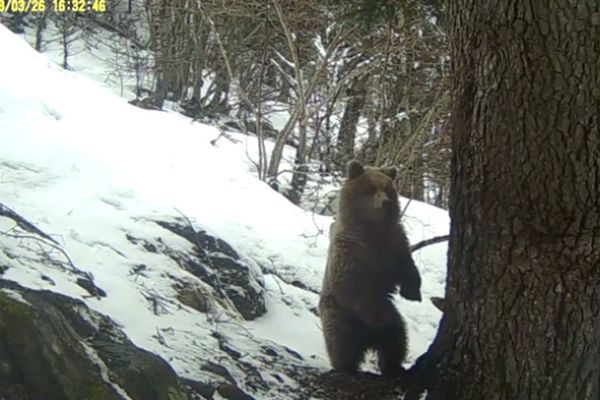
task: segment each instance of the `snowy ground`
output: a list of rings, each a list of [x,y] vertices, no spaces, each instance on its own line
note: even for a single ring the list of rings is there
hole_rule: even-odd
[[[234,133],[210,144],[219,134],[215,128],[198,123],[175,113],[141,110],[114,94],[120,91],[73,72],[66,72],[0,25],[3,58],[0,74],[0,200],[58,240],[78,267],[93,274],[97,285],[109,293],[101,300],[89,297],[59,270],[38,270],[34,265],[8,269],[3,278],[17,281],[25,286],[56,291],[84,300],[92,308],[106,314],[121,324],[134,343],[164,357],[183,377],[202,379],[194,365],[218,345],[210,335],[215,329],[227,330],[238,346],[253,352],[248,337],[275,342],[299,353],[312,366],[328,369],[318,318],[309,310],[316,306],[328,242],[326,234],[331,219],[299,209],[257,179],[251,158],[257,145],[253,137]],[[190,275],[169,260],[162,260],[139,251],[124,238],[130,231],[152,237],[164,237],[164,230],[147,220],[150,216],[179,217],[183,214],[198,227],[224,239],[258,270],[264,272],[268,294],[266,315],[250,323],[237,319],[216,325],[204,315],[179,304],[173,295],[172,278],[190,279]],[[413,255],[423,278],[424,301],[420,304],[399,300],[399,307],[407,322],[410,340],[409,363],[425,350],[433,338],[441,314],[427,299],[431,296],[442,296],[445,278],[446,243],[429,246]],[[449,232],[447,212],[412,200],[404,218],[411,243]],[[108,69],[87,55],[73,61],[73,68],[103,81],[100,72]],[[166,303],[166,312],[158,316],[150,310],[143,294],[150,289],[172,301]],[[131,276],[130,268],[141,263],[148,265],[148,273],[142,278]],[[312,290],[303,290],[287,283],[296,280]],[[1,220],[0,232],[12,228]],[[185,244],[175,241],[169,245],[185,248]],[[7,255],[0,253],[0,264]]]

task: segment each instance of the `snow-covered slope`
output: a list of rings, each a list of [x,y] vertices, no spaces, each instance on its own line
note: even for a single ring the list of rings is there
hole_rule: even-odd
[[[329,369],[315,309],[324,266],[328,240],[326,233],[331,219],[300,210],[256,178],[248,153],[257,146],[253,137],[232,133],[212,143],[219,131],[174,113],[142,110],[132,106],[97,83],[75,73],[64,71],[31,49],[29,45],[0,25],[3,60],[0,65],[0,200],[58,241],[78,268],[92,274],[97,285],[108,293],[103,299],[91,297],[62,269],[29,262],[6,270],[1,278],[16,281],[25,286],[59,292],[85,301],[90,308],[107,315],[120,324],[134,343],[165,358],[182,377],[207,381],[207,372],[196,367],[204,360],[225,364],[229,363],[215,332],[223,333],[251,364],[255,353],[265,342],[288,347],[303,358],[293,362],[325,370]],[[177,219],[189,220],[194,227],[221,238],[232,246],[264,282],[267,295],[267,314],[251,322],[238,317],[220,318],[232,311],[219,304],[210,317],[178,302],[174,288],[178,281],[198,280],[167,257],[146,252],[127,237],[159,238],[169,247],[187,251],[191,245],[152,221]],[[430,246],[413,254],[423,277],[423,295],[426,300],[419,304],[398,300],[409,329],[411,363],[427,347],[434,336],[440,314],[426,298],[444,294],[446,243]],[[448,232],[447,212],[413,201],[409,206],[404,220],[412,243]],[[272,371],[263,371],[262,378],[277,385],[294,385],[292,377],[276,378]],[[26,255],[32,243],[20,239],[12,253]],[[149,304],[148,295],[164,300],[159,313]],[[9,231],[15,224],[0,217],[0,232]],[[0,264],[14,264],[6,253],[0,251]],[[143,264],[146,270],[141,276],[130,271]],[[230,370],[245,373],[233,365]]]

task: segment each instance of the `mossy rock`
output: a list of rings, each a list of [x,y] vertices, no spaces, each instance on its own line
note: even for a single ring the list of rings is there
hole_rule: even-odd
[[[90,400],[123,399],[125,394],[131,399],[180,400],[202,398],[182,383],[168,363],[156,355],[136,347],[110,319],[88,309],[84,303],[56,293],[26,289],[12,282],[0,280],[0,397],[4,400]]]
[[[19,399],[91,399],[120,399],[114,388],[102,378],[100,367],[89,360],[83,340],[67,322],[58,310],[51,306],[44,306],[37,308],[32,298],[19,300],[20,292],[0,290],[0,385],[6,391],[6,395]]]

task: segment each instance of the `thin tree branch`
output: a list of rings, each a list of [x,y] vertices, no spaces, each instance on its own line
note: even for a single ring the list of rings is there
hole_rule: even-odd
[[[430,245],[443,242],[448,240],[449,239],[449,235],[442,235],[444,236],[439,236],[424,240],[415,244],[411,246],[410,247],[410,252],[414,252],[423,248]]]
[[[20,227],[26,231],[32,233],[41,237],[51,242],[56,246],[60,246],[58,242],[35,226],[17,213],[2,203],[0,203],[0,215],[12,219]]]

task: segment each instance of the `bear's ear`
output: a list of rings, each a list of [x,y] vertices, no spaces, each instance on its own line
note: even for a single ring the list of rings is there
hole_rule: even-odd
[[[356,178],[360,176],[364,173],[364,168],[362,164],[358,161],[356,160],[352,160],[348,162],[346,170],[348,179],[351,179]]]
[[[390,177],[390,178],[395,179],[397,175],[397,171],[398,172],[396,167],[387,167],[381,169],[382,172]]]

